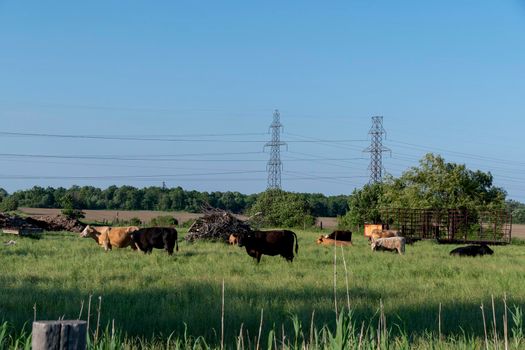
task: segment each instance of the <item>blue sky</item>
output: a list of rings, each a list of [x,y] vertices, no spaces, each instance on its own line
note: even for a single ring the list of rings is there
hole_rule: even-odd
[[[282,187],[287,190],[347,195],[368,181],[369,154],[362,152],[369,144],[368,133],[373,115],[383,115],[387,137],[384,143],[393,153],[384,157],[385,170],[397,177],[428,152],[440,153],[448,161],[466,164],[469,168],[490,171],[512,199],[525,202],[524,172],[525,86],[525,0],[494,1],[182,1],[126,1],[54,2],[0,0],[0,186],[11,192],[36,185],[51,186],[131,184],[138,187],[165,184],[204,191],[238,191],[252,194],[265,190],[267,153],[262,152],[274,108],[280,109],[288,150],[283,149]],[[131,137],[135,140],[112,140],[92,138],[57,138],[48,135]],[[45,134],[49,136],[16,136],[8,133]]]

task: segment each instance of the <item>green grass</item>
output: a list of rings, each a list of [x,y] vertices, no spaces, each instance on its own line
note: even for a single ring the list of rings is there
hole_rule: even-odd
[[[148,256],[126,249],[106,253],[90,239],[82,239],[71,233],[46,233],[41,240],[18,238],[15,246],[0,246],[0,318],[19,330],[33,320],[35,310],[38,319],[77,319],[82,308],[82,319],[87,319],[88,304],[91,295],[90,331],[96,328],[98,302],[101,296],[101,325],[115,324],[124,337],[138,337],[154,343],[153,339],[167,339],[171,333],[174,339],[184,339],[184,333],[203,337],[207,344],[220,345],[222,281],[225,286],[225,338],[229,344],[234,344],[241,328],[248,339],[254,340],[259,331],[261,309],[263,313],[262,333],[266,341],[272,330],[280,337],[284,326],[285,334],[294,334],[293,314],[308,334],[313,314],[315,329],[337,329],[334,308],[334,248],[315,245],[316,232],[296,231],[299,238],[299,253],[293,263],[287,263],[283,258],[263,256],[259,266],[240,248],[219,243],[201,242],[190,244],[180,241],[180,251],[170,258],[161,249]],[[495,255],[481,258],[454,258],[447,254],[454,246],[422,242],[407,247],[405,256],[388,253],[372,253],[364,238],[357,236],[354,247],[344,249],[347,273],[344,268],[340,249],[337,250],[337,303],[340,308],[346,307],[349,296],[353,324],[377,325],[379,305],[382,301],[391,337],[416,343],[438,333],[438,305],[442,305],[441,326],[443,336],[453,339],[483,339],[484,335],[480,304],[484,303],[487,322],[492,320],[491,295],[496,301],[498,331],[502,332],[503,296],[507,295],[508,304],[525,308],[525,247],[521,245],[495,246]],[[1,242],[14,238],[7,235],[0,235]],[[348,294],[345,285],[346,277],[349,283]]]

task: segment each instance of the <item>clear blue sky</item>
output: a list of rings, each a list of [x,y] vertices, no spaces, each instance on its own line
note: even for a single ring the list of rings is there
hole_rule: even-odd
[[[93,185],[104,188],[112,184],[142,186],[165,184],[204,191],[227,190],[255,193],[266,189],[266,163],[269,154],[262,151],[274,108],[279,108],[284,129],[282,139],[289,142],[287,151],[283,149],[282,187],[287,190],[347,195],[368,181],[368,133],[373,115],[382,115],[392,156],[385,154],[385,170],[397,177],[428,152],[440,153],[448,161],[468,164],[469,168],[492,172],[496,185],[506,188],[510,198],[525,202],[525,0],[492,1],[261,1],[26,1],[0,0],[0,186],[11,192],[35,186]],[[87,139],[11,135],[6,133],[164,138],[180,141]],[[345,142],[310,142],[317,140],[341,140]]]

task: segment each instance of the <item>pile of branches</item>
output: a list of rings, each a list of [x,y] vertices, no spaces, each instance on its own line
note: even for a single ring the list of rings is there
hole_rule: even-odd
[[[251,231],[250,224],[235,217],[231,212],[215,208],[208,207],[203,210],[204,216],[199,218],[191,225],[185,238],[189,242],[201,239],[215,240],[228,241],[229,235],[233,233],[238,234],[243,234]]]

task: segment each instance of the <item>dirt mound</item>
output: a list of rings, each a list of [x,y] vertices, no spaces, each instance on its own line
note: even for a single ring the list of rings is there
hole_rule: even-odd
[[[25,218],[28,222],[36,226],[41,228],[46,231],[59,231],[82,232],[85,227],[85,225],[75,219],[70,219],[64,216],[60,215],[54,216],[38,216]]]
[[[68,219],[67,217],[59,215],[53,216],[44,216],[28,217],[24,218],[16,215],[11,215],[4,213],[0,213],[0,228],[21,229],[35,229],[40,228],[46,231],[61,231],[80,232],[84,229],[85,225],[74,219]]]
[[[36,229],[40,227],[35,225],[34,224],[27,221],[26,219],[16,215],[11,215],[4,213],[0,213],[0,228],[19,229]]]

